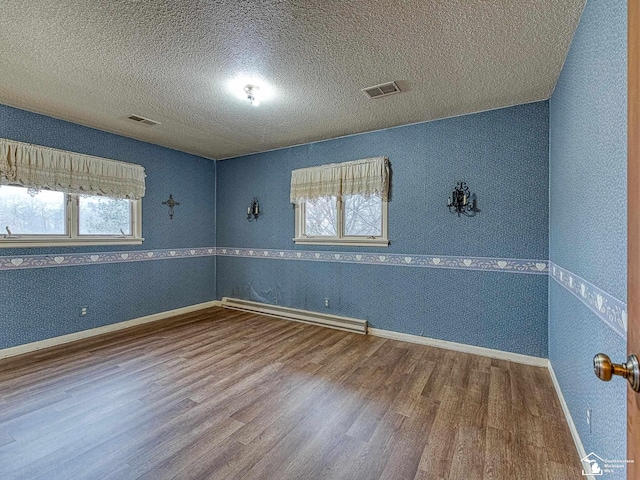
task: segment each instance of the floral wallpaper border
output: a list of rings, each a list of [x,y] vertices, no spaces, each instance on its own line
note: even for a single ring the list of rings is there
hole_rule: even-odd
[[[550,270],[549,274],[551,278],[570,292],[591,310],[608,326],[617,334],[626,340],[627,334],[627,304],[597,287],[581,277],[567,270],[550,261]]]
[[[131,262],[192,257],[213,256],[217,255],[215,247],[208,247],[204,248],[192,248],[149,250],[105,252],[89,253],[54,254],[44,255],[27,255],[5,256],[0,257],[0,271],[22,269],[103,264]]]
[[[246,257],[276,259],[348,263],[403,266],[454,269],[477,270],[546,275],[548,271],[548,262],[544,260],[534,260],[484,257],[417,255],[344,252],[297,250],[280,250],[222,247],[217,247],[217,256]]]
[[[297,250],[284,250],[218,247],[206,247],[204,248],[191,248],[110,252],[4,256],[0,256],[0,270],[7,270],[116,263],[207,256],[221,256],[312,261],[369,264],[454,269],[459,269],[547,275],[549,270],[547,261],[503,258],[423,255],[365,253]]]

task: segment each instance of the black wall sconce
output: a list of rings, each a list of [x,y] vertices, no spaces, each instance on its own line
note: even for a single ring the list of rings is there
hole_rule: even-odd
[[[253,219],[257,220],[261,213],[260,212],[258,200],[254,198],[251,203],[249,207],[247,209],[247,220],[251,222]]]
[[[471,193],[466,183],[467,182],[459,181],[448,199],[447,207],[451,213],[457,213],[458,216],[463,215],[470,217],[474,216],[480,211],[477,207],[477,200],[476,195]]]

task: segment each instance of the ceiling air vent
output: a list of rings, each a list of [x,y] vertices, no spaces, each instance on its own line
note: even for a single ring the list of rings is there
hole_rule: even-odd
[[[364,88],[362,90],[368,97],[372,98],[378,98],[401,92],[399,86],[394,82],[387,83],[370,87]]]
[[[135,122],[149,127],[158,125],[161,123],[138,115],[133,114],[127,117],[127,118]]]

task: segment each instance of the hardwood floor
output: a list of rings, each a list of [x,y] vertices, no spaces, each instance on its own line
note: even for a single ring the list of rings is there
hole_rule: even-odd
[[[0,477],[4,479],[379,479],[581,479],[578,457],[547,370],[462,353],[350,333],[250,314],[214,308],[50,349],[0,361]]]

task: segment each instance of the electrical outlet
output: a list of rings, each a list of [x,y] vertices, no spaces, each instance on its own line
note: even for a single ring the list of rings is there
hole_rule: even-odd
[[[587,407],[586,412],[586,421],[589,428],[589,433],[592,433],[592,422],[591,424],[592,416],[592,411],[590,407]]]
[[[330,300],[329,298],[325,298],[324,300],[324,304],[326,308],[329,308],[330,306]]]
[[[81,307],[80,316],[86,316],[87,314],[87,307]]]

